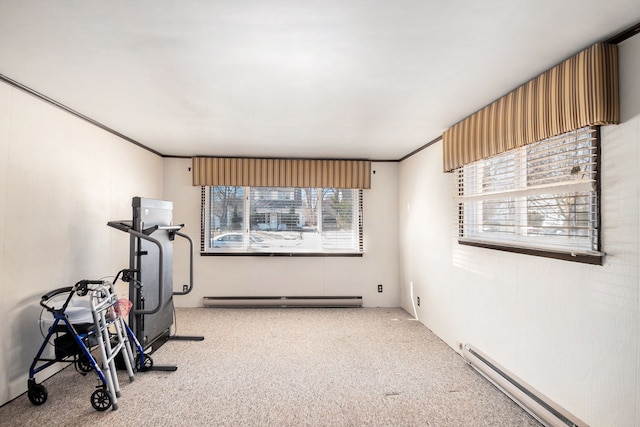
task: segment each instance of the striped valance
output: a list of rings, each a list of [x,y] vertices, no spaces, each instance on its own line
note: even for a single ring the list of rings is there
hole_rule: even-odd
[[[211,186],[226,185],[241,186],[317,188],[322,187],[370,189],[370,180],[371,162],[362,160],[326,160],[280,159],[231,158],[209,157],[193,157],[193,186]]]
[[[455,125],[443,133],[444,155],[444,171],[449,172],[465,164],[589,125],[619,124],[618,66],[617,45],[599,43],[585,50],[518,88]]]

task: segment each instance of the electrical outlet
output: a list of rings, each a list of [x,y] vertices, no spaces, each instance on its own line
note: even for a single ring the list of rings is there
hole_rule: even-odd
[[[188,285],[183,285],[183,292],[187,292],[188,290]]]
[[[420,306],[420,297],[417,297],[417,306]]]
[[[383,292],[383,286],[382,284],[378,284],[378,292],[381,293]]]

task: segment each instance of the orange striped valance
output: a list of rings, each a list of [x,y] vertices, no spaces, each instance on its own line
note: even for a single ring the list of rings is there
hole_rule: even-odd
[[[371,162],[362,160],[325,160],[279,159],[231,158],[207,157],[193,157],[193,186],[204,186],[231,185],[237,186],[286,187],[316,188],[323,187],[370,189]]]
[[[617,45],[599,43],[583,51],[523,85],[479,111],[458,123],[443,133],[444,159],[444,171],[449,172],[465,164],[589,125],[619,124],[618,66]]]

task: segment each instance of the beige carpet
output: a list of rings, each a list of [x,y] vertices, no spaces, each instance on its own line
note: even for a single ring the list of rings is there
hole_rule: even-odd
[[[71,367],[44,382],[49,394],[47,402],[41,406],[33,406],[24,395],[0,408],[0,426],[297,426],[539,426],[536,421],[468,366],[463,359],[402,309],[177,309],[177,335],[205,335],[201,342],[169,341],[152,355],[155,365],[178,365],[176,372],[140,372],[130,384],[125,371],[120,374],[121,395],[117,411],[96,412],[88,399],[98,382],[94,372],[82,377]]]

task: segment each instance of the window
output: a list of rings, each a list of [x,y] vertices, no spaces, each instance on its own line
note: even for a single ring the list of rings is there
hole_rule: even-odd
[[[204,253],[219,254],[265,253],[270,254],[308,254],[312,253],[331,254],[362,254],[362,191],[355,189],[222,186],[203,187],[203,239],[201,248]]]
[[[523,252],[549,256],[553,253],[561,255],[555,257],[600,264],[599,232],[599,197],[597,173],[599,143],[596,128],[587,127],[564,134],[468,164],[458,169],[458,180],[457,184],[459,221],[459,242],[502,249],[515,248],[527,249]]]

